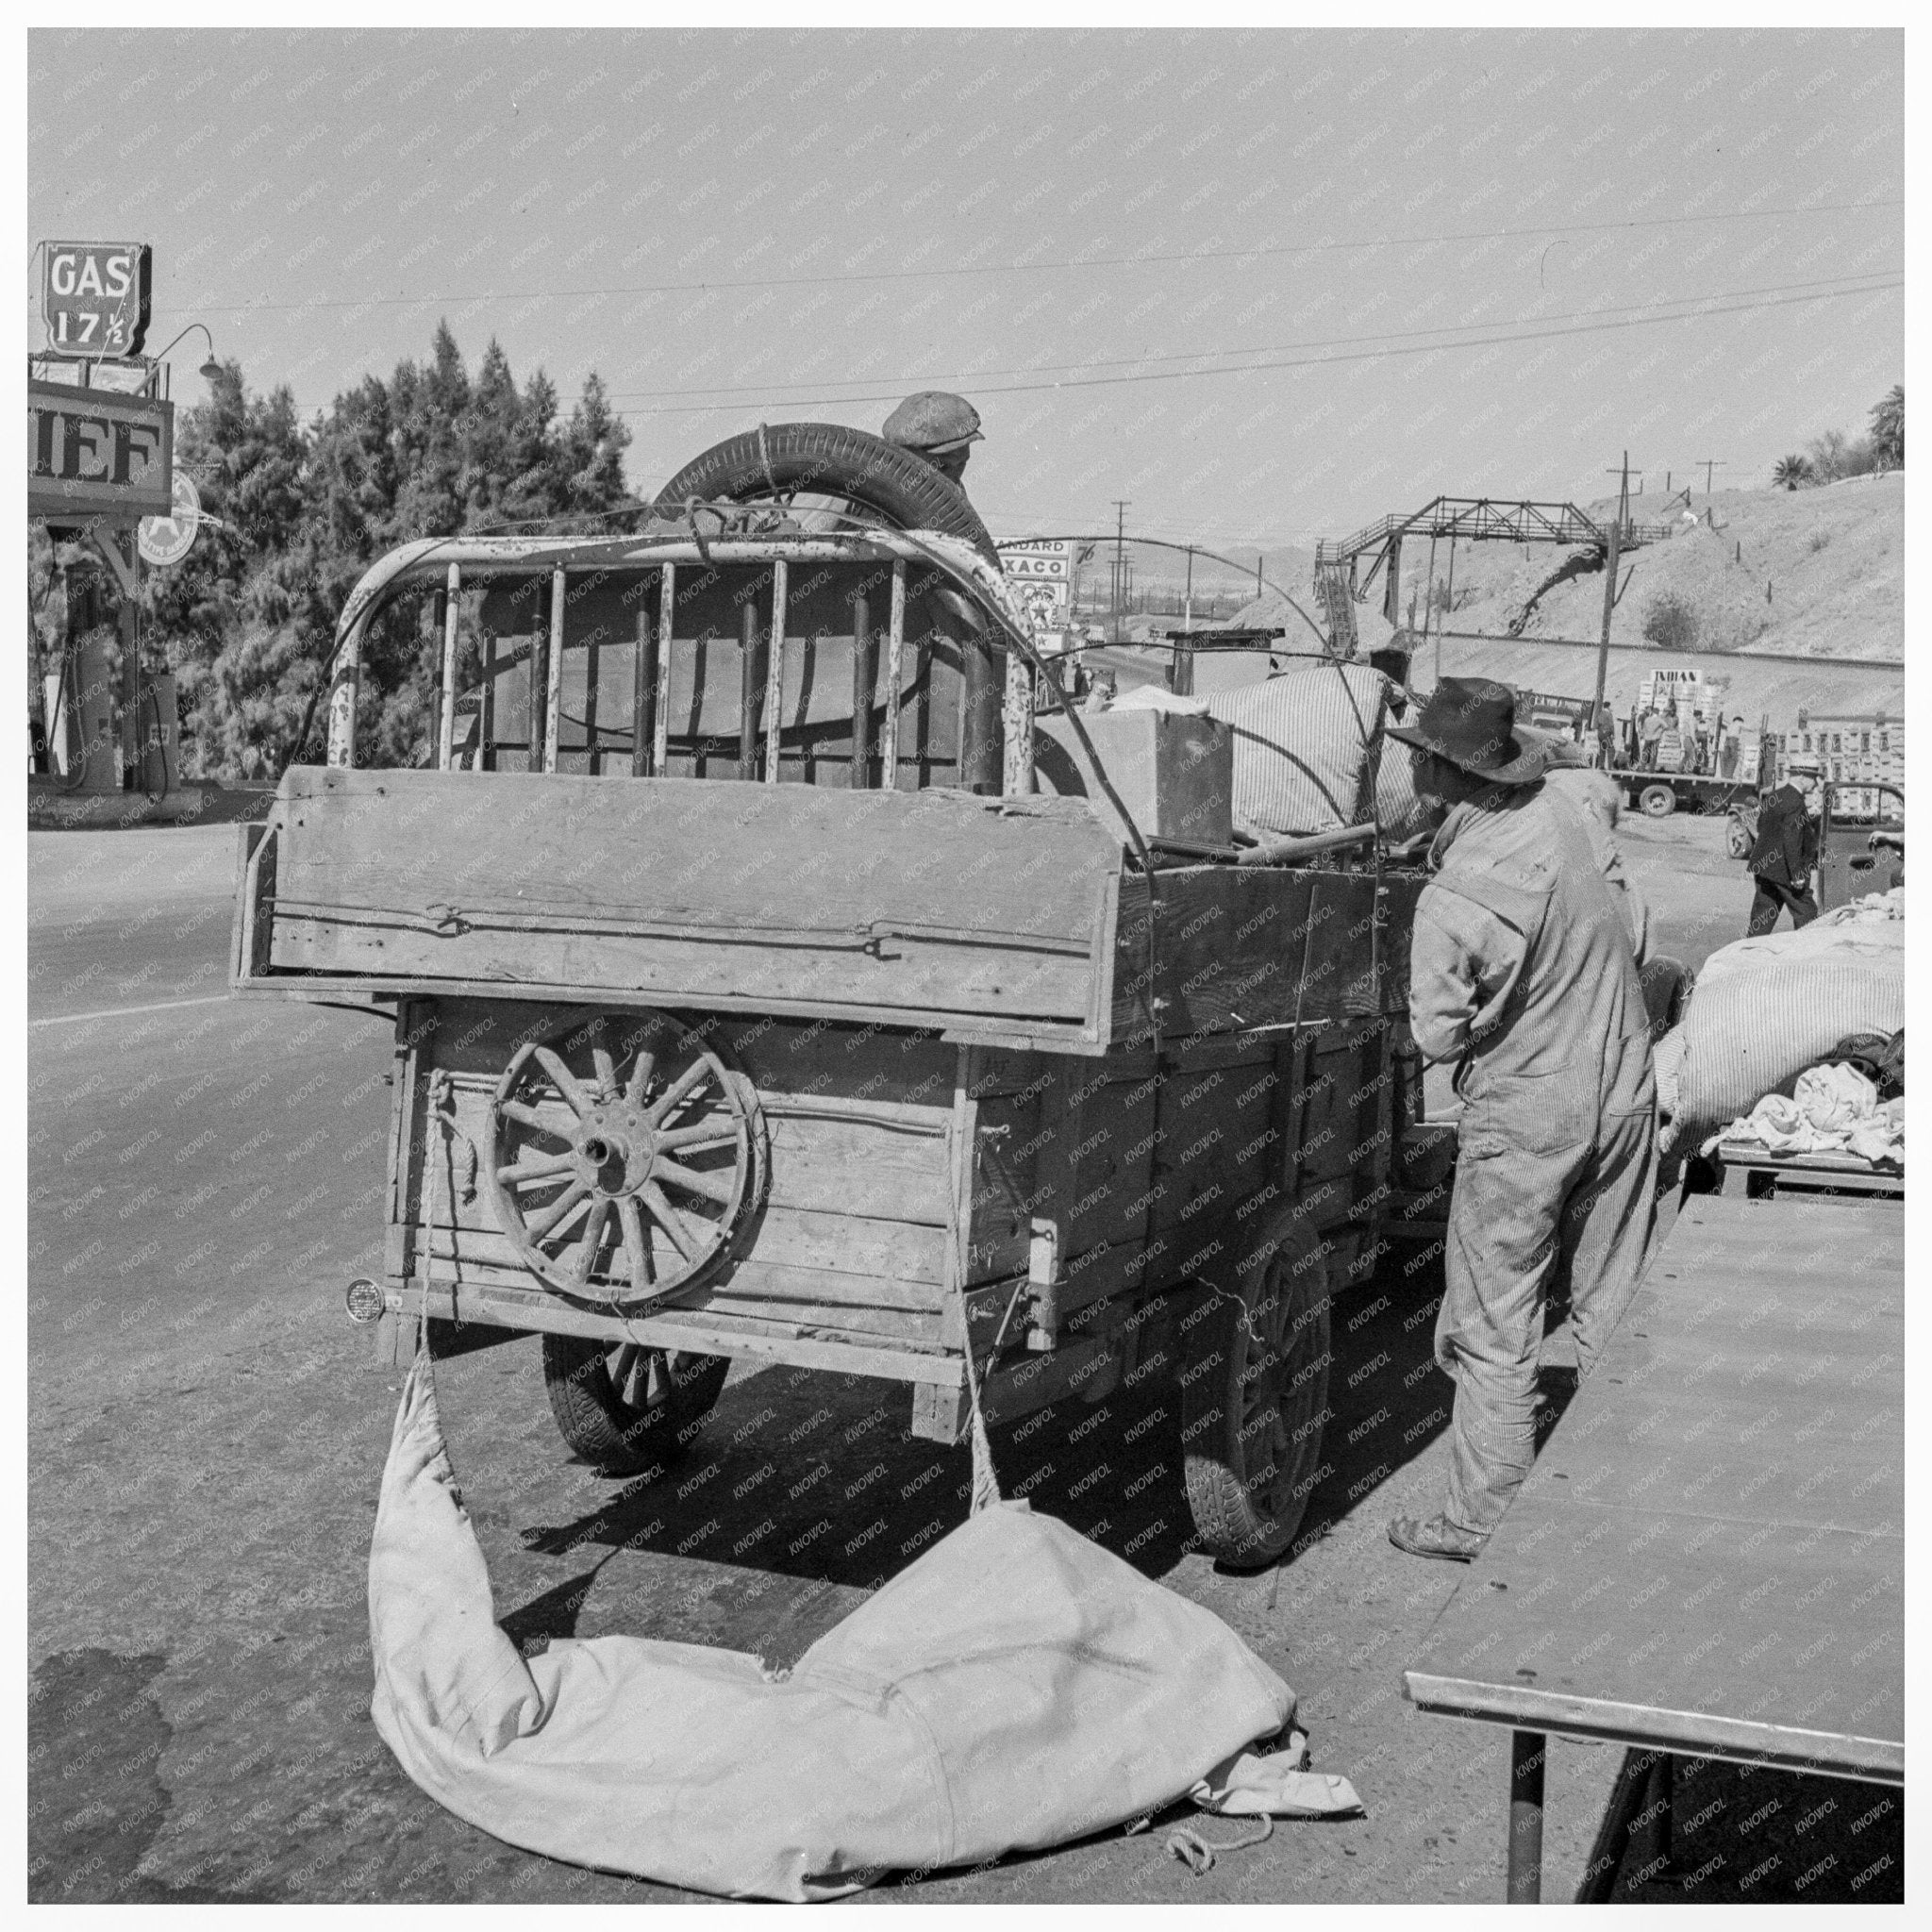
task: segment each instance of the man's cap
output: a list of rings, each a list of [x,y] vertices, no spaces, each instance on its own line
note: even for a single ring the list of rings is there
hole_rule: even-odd
[[[979,413],[965,398],[943,391],[920,391],[908,397],[894,409],[883,425],[883,440],[897,446],[928,455],[943,455],[982,440]]]
[[[1541,734],[1515,723],[1516,693],[1507,686],[1489,679],[1445,676],[1439,682],[1411,726],[1391,726],[1388,735],[1433,754],[1475,776],[1493,783],[1522,785],[1537,781],[1552,761],[1554,743]]]

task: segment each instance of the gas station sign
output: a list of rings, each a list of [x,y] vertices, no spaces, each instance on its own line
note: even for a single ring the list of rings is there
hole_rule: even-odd
[[[147,243],[53,242],[45,243],[42,303],[48,352],[86,358],[138,357],[143,346],[151,310],[151,249]]]
[[[1041,540],[1006,543],[998,546],[1000,561],[1015,598],[1024,608],[1036,633],[1064,628],[1069,620],[1071,583],[1075,561],[1074,542],[1066,540]]]
[[[173,509],[173,404],[165,400],[29,379],[27,386],[28,516],[62,524],[99,519],[132,525],[146,516],[169,517]]]

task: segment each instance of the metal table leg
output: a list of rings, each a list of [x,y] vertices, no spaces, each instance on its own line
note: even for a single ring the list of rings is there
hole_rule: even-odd
[[[1544,1734],[1516,1729],[1511,1735],[1509,1841],[1507,1899],[1510,1904],[1533,1904],[1541,1901],[1541,1856],[1546,1741]]]

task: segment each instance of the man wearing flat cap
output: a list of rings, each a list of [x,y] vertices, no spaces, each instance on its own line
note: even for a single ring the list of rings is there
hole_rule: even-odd
[[[1757,834],[1748,860],[1756,888],[1747,928],[1748,938],[1772,933],[1784,908],[1790,910],[1793,928],[1802,928],[1819,916],[1811,881],[1817,864],[1820,831],[1814,814],[1821,807],[1821,760],[1813,755],[1797,754],[1786,759],[1787,782],[1766,797],[1759,812]]]
[[[962,397],[942,391],[920,391],[903,401],[884,422],[883,440],[924,458],[963,491],[963,473],[974,442],[984,440],[978,411]]]
[[[1541,782],[1555,747],[1515,723],[1515,693],[1491,680],[1444,677],[1408,726],[1390,729],[1409,746],[1416,792],[1440,821],[1428,856],[1433,874],[1417,905],[1412,940],[1410,1017],[1415,1041],[1429,1061],[1457,1060],[1456,1088],[1464,1105],[1445,1247],[1445,1290],[1436,1331],[1436,1360],[1456,1381],[1448,1491],[1440,1514],[1394,1519],[1389,1534],[1399,1548],[1422,1556],[1466,1561],[1481,1548],[1534,1462],[1537,1376],[1546,1304],[1567,1287],[1579,1375],[1588,1375],[1640,1280],[1652,1230],[1657,1157],[1650,1030],[1628,931],[1574,808]]]

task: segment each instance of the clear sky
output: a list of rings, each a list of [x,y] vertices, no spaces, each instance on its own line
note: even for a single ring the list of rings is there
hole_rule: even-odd
[[[493,334],[521,379],[541,363],[568,398],[595,368],[634,430],[629,478],[648,490],[706,445],[760,420],[837,419],[876,429],[898,394],[929,386],[973,395],[987,429],[966,481],[995,533],[1111,529],[1113,498],[1130,498],[1129,530],[1232,544],[1303,545],[1440,493],[1597,497],[1625,445],[1652,491],[1717,458],[1716,485],[1762,485],[1775,458],[1826,428],[1862,429],[1869,406],[1903,375],[1903,38],[1898,32],[36,32],[29,41],[29,237],[150,241],[157,264],[151,350],[197,319],[258,388],[286,381],[306,413],[366,374],[424,354],[441,315],[474,365]],[[175,355],[176,399],[199,393],[194,337]],[[28,292],[29,348],[41,345],[36,263]]]

